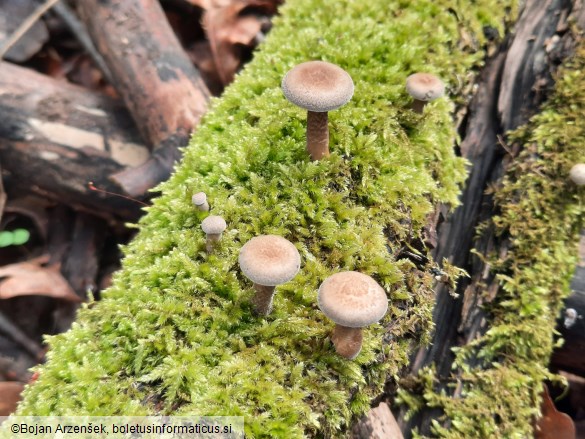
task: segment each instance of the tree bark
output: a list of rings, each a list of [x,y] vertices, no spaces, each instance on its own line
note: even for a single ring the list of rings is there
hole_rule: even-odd
[[[352,439],[403,439],[403,435],[389,407],[385,402],[381,402],[378,407],[371,410],[370,414],[355,425],[352,431]]]
[[[510,243],[498,241],[490,229],[478,241],[474,241],[476,226],[494,214],[492,197],[484,191],[502,177],[508,162],[518,152],[509,150],[502,140],[505,132],[527,122],[545,98],[552,85],[552,75],[562,60],[571,53],[575,45],[574,37],[568,30],[568,18],[571,13],[580,27],[585,25],[585,15],[580,1],[558,0],[528,0],[515,27],[515,32],[490,59],[480,77],[478,90],[471,103],[466,123],[462,130],[461,154],[472,163],[470,173],[461,198],[462,204],[445,223],[438,227],[438,243],[433,255],[438,262],[446,258],[454,265],[465,268],[472,278],[460,280],[457,291],[460,297],[454,299],[445,285],[437,284],[437,300],[434,311],[435,333],[430,346],[419,350],[412,358],[409,373],[415,373],[423,367],[435,363],[439,380],[446,382],[452,371],[452,348],[466,344],[488,329],[482,305],[494,299],[499,289],[487,263],[472,255],[472,249],[484,255],[494,251],[503,256],[508,251]],[[407,422],[404,418],[404,410],[400,413],[399,422],[406,438],[411,437],[411,431],[417,425],[421,434],[429,434],[431,421],[440,414],[437,409],[425,408]],[[484,294],[488,284],[488,295]]]
[[[0,118],[4,121],[0,126],[0,160],[3,164],[8,187],[15,188],[19,187],[58,201],[63,201],[79,208],[109,219],[135,220],[140,215],[140,205],[136,202],[91,191],[88,187],[88,182],[93,181],[95,185],[110,192],[121,193],[121,188],[111,182],[108,176],[124,169],[144,163],[148,158],[148,150],[142,146],[134,124],[120,102],[67,83],[54,80],[30,70],[7,63],[0,63]]]
[[[151,160],[137,169],[118,174],[113,178],[132,196],[142,195],[146,190],[169,176],[174,163],[180,156],[178,148],[186,145],[193,129],[207,109],[207,100],[211,96],[198,72],[182,49],[157,0],[88,0],[78,3],[78,10],[115,80],[114,85],[122,97],[146,142],[156,151]],[[142,175],[142,184],[137,185],[135,175]]]

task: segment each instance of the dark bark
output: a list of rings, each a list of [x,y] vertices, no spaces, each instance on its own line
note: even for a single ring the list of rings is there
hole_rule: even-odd
[[[505,132],[526,122],[546,97],[552,85],[552,75],[562,60],[571,53],[575,43],[573,35],[568,31],[567,18],[572,13],[582,27],[584,14],[580,6],[568,0],[532,0],[527,2],[515,27],[515,32],[490,59],[480,77],[478,91],[471,103],[466,123],[462,131],[461,154],[471,162],[470,173],[461,197],[462,205],[438,229],[438,243],[433,255],[438,262],[445,258],[455,265],[466,269],[472,278],[460,280],[457,290],[458,298],[452,296],[445,285],[439,283],[436,288],[437,298],[434,313],[436,328],[431,345],[420,350],[413,356],[410,371],[415,373],[423,367],[434,363],[443,389],[450,391],[444,386],[452,375],[453,347],[464,345],[486,330],[487,321],[481,305],[494,299],[500,287],[489,272],[489,265],[472,255],[472,249],[485,255],[491,252],[502,255],[508,251],[509,242],[496,239],[492,230],[487,230],[478,241],[474,239],[476,227],[495,213],[492,197],[484,191],[502,177],[507,163],[517,152],[509,149],[502,140]],[[409,421],[404,420],[404,412],[400,413],[399,421],[406,438],[411,436],[412,427],[418,426],[420,433],[429,434],[431,421],[441,414],[437,409],[425,408]],[[487,296],[484,285],[488,285]]]
[[[143,137],[155,150],[160,150],[152,159],[138,170],[130,170],[128,174],[120,173],[114,178],[132,196],[142,195],[144,191],[169,176],[174,162],[179,156],[178,148],[186,145],[193,129],[206,110],[209,93],[198,72],[182,49],[167,21],[157,0],[88,0],[78,3],[78,10],[114,78],[114,85],[121,96],[140,130]],[[142,177],[142,184],[136,184],[136,177]]]
[[[25,189],[58,201],[62,201],[104,217],[134,220],[140,215],[140,205],[136,202],[91,191],[88,187],[88,182],[93,181],[96,186],[111,192],[122,193],[121,189],[107,177],[126,168],[144,163],[149,153],[140,143],[139,136],[129,115],[118,101],[8,63],[0,63],[0,118],[4,121],[0,125],[0,160],[3,165],[8,187]]]

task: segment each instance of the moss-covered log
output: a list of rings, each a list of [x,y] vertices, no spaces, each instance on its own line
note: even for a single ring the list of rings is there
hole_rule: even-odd
[[[578,235],[583,226],[585,193],[568,179],[570,167],[584,159],[585,125],[579,120],[585,108],[585,90],[582,74],[585,64],[585,45],[578,28],[574,28],[569,40],[579,43],[576,53],[555,76],[558,82],[551,98],[527,124],[508,134],[502,157],[493,163],[493,180],[483,208],[488,214],[478,228],[470,266],[473,271],[469,283],[460,285],[461,299],[453,306],[453,314],[447,326],[452,327],[454,336],[449,340],[456,347],[451,358],[435,357],[435,363],[421,370],[418,390],[411,393],[402,391],[402,400],[418,411],[422,408],[424,419],[413,424],[423,426],[422,432],[445,438],[476,437],[527,437],[532,435],[532,421],[537,416],[543,379],[555,379],[547,368],[555,343],[555,325],[563,307],[563,299],[570,294],[569,282],[576,263]],[[573,24],[584,18],[583,10],[576,8]]]
[[[171,180],[159,188],[162,192],[139,225],[140,233],[126,249],[124,267],[102,301],[84,309],[70,332],[50,339],[49,363],[40,368],[40,379],[27,389],[19,414],[166,414],[245,415],[248,437],[341,436],[355,416],[363,414],[387,382],[394,384],[415,346],[428,342],[432,328],[433,284],[439,267],[418,244],[424,240],[423,229],[436,203],[454,204],[465,175],[464,162],[451,148],[455,139],[450,113],[453,107],[447,98],[428,105],[423,115],[412,113],[403,80],[413,71],[429,70],[445,79],[454,95],[471,84],[470,70],[482,62],[483,31],[502,30],[502,20],[515,15],[513,0],[479,0],[460,9],[457,1],[326,1],[290,0],[261,51],[208,113]],[[495,326],[505,324],[507,302],[523,307],[546,287],[552,288],[552,301],[560,298],[571,257],[562,248],[583,212],[575,205],[576,191],[568,199],[557,181],[578,152],[570,141],[563,144],[561,159],[545,163],[530,158],[550,155],[556,146],[544,141],[550,133],[537,132],[532,138],[527,130],[514,138],[528,145],[534,145],[511,170],[510,185],[501,195],[502,215],[496,224],[500,233],[513,236],[515,255],[547,257],[547,249],[555,251],[548,268],[564,274],[551,284],[535,282],[535,266],[522,273],[512,258],[499,261],[507,291],[520,294],[521,301],[509,297],[495,313]],[[495,419],[487,404],[478,412],[473,385],[486,395],[504,388],[504,404],[523,403],[505,434],[525,433],[537,397],[536,386],[546,374],[543,367],[552,344],[552,329],[545,324],[560,305],[536,300],[544,314],[533,321],[518,322],[531,344],[543,343],[532,355],[516,357],[508,377],[494,365],[483,372],[464,368],[468,353],[461,354],[463,399],[457,400],[431,394],[433,376],[425,373],[429,387],[425,403],[442,407],[456,428],[472,437],[478,414]],[[328,338],[333,325],[316,309],[316,290],[324,278],[339,270],[357,270],[374,276],[388,294],[391,309],[382,323],[365,330],[363,350],[354,362],[336,356]],[[353,78],[357,88],[352,102],[331,114],[331,158],[312,163],[305,153],[305,114],[286,102],[279,88],[282,76],[294,65],[310,59],[321,59],[341,65]],[[278,289],[273,314],[263,319],[251,313],[252,287],[236,267],[239,249],[252,236],[269,233],[280,234],[295,243],[302,256],[301,272],[294,280]],[[533,205],[546,211],[553,228],[541,217],[537,221],[551,246],[538,253],[530,250],[531,235],[511,225],[518,212],[506,200],[516,200],[524,187],[530,190],[529,202],[521,205],[528,213]],[[214,255],[205,253],[205,237],[199,226],[204,215],[193,210],[190,199],[193,192],[206,191],[214,213],[224,216],[229,227]],[[517,353],[509,345],[499,352],[492,343],[504,342],[500,328],[486,334],[485,344],[473,343],[488,366]],[[514,276],[522,276],[529,288],[517,292]],[[496,435],[497,421],[479,426]],[[536,126],[554,121],[556,115],[549,112]],[[438,424],[434,432],[448,437],[450,433]],[[519,383],[527,387],[515,393],[509,390]],[[545,169],[545,184],[534,176]],[[538,198],[538,188],[544,188],[546,197]],[[566,221],[556,213],[570,213]],[[522,315],[518,307],[507,311]],[[522,367],[535,360],[533,369]]]

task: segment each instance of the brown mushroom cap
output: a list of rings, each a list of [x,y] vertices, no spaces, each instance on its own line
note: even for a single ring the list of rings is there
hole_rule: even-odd
[[[575,165],[571,168],[569,176],[570,178],[576,185],[580,186],[585,185],[585,163],[580,163]]]
[[[192,202],[195,206],[199,206],[204,204],[207,200],[206,194],[203,192],[198,192],[192,196]]]
[[[275,286],[286,282],[290,280],[298,273],[300,266],[300,254],[294,245],[289,241],[281,236],[271,235],[262,235],[253,238],[249,241],[241,248],[238,260],[241,269],[245,276],[258,285],[269,286]]]
[[[220,234],[226,229],[227,225],[224,219],[220,216],[214,215],[210,215],[203,220],[201,224],[203,231],[207,234]]]
[[[354,84],[349,74],[339,66],[323,61],[309,61],[296,66],[285,75],[282,81],[282,89],[286,98],[293,103],[309,111],[316,112],[326,112],[340,107],[350,100],[354,91]]]
[[[327,278],[321,285],[318,292],[318,306],[325,315],[337,324],[348,327],[359,328],[369,325],[378,321],[386,314],[388,306],[388,300],[384,289],[371,277],[355,271],[338,272]]]
[[[406,89],[410,96],[421,101],[431,101],[443,96],[445,91],[445,84],[437,76],[427,73],[416,73],[409,76],[406,81]]]

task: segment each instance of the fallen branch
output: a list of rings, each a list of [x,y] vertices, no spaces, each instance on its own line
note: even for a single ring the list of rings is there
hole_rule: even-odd
[[[90,191],[86,184],[93,180],[97,186],[118,194],[122,190],[108,179],[108,175],[145,162],[148,157],[148,150],[139,144],[139,137],[125,109],[115,100],[7,63],[0,63],[0,156],[10,187],[20,187],[108,218],[136,219],[140,213],[140,206],[135,202]]]
[[[155,150],[162,149],[146,166],[147,172],[143,169],[133,174],[130,180],[134,181],[136,173],[144,176],[144,184],[137,186],[128,183],[129,179],[119,174],[115,178],[132,197],[142,195],[145,188],[151,187],[169,176],[174,162],[179,155],[178,148],[186,145],[193,129],[205,112],[210,94],[196,69],[183,50],[168,23],[159,3],[153,0],[114,0],[106,1],[90,0],[78,3],[78,10],[99,50],[114,76],[114,85],[126,104],[143,137]]]

